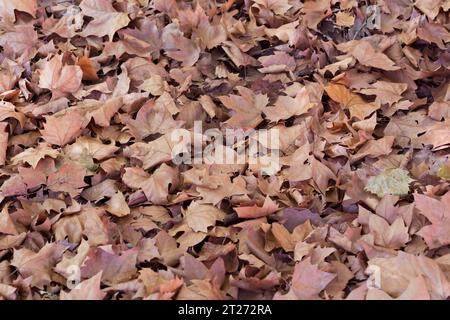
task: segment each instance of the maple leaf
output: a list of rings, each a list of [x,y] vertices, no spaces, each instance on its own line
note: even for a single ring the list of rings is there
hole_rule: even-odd
[[[160,55],[159,51],[162,49],[161,31],[158,27],[156,21],[147,19],[145,19],[138,23],[138,28],[132,29],[128,28],[117,31],[121,39],[119,42],[111,42],[105,45],[105,51],[110,47],[113,52],[121,51],[116,55],[120,55],[125,52],[143,57],[151,55],[157,59]]]
[[[36,46],[38,43],[38,35],[33,26],[31,25],[16,25],[11,31],[7,32],[0,36],[0,45],[4,47],[8,47],[12,48],[17,55],[22,55],[26,57],[32,58],[35,54],[37,50]],[[1,12],[1,6],[0,9]]]
[[[282,15],[293,6],[287,2],[289,1],[285,0],[255,0],[254,2],[263,8],[266,8],[279,15]]]
[[[58,150],[52,148],[46,143],[40,143],[34,148],[27,148],[22,152],[11,158],[12,164],[25,163],[31,164],[32,168],[36,168],[40,160],[46,157],[57,158],[59,154]]]
[[[371,88],[361,90],[360,92],[367,95],[376,95],[376,101],[379,105],[383,104],[387,104],[391,105],[396,102],[397,102],[402,98],[402,94],[407,88],[407,84],[403,83],[396,83],[384,81],[377,81],[371,85]]]
[[[371,214],[369,220],[369,227],[374,236],[376,244],[385,247],[394,249],[398,249],[404,246],[409,240],[408,228],[405,225],[403,219],[399,216],[390,226],[386,220],[379,216],[374,214]]]
[[[240,218],[257,218],[269,215],[275,212],[279,209],[278,205],[269,198],[271,197],[266,197],[262,207],[256,206],[258,205],[248,206],[243,206],[235,208],[234,209]]]
[[[156,75],[153,75],[149,78],[144,80],[142,84],[139,87],[139,89],[146,91],[155,96],[159,96],[163,95],[165,91],[166,91],[168,86],[166,81],[164,81],[163,77],[159,75],[155,74]]]
[[[395,299],[396,300],[431,300],[425,277],[421,275],[413,279],[403,293]],[[394,300],[390,295],[379,289],[372,288],[367,291],[366,300]]]
[[[83,0],[79,5],[84,15],[94,18],[88,24],[82,32],[81,35],[86,36],[90,36],[92,35],[101,37],[107,35],[111,43],[116,31],[128,25],[130,21],[127,13],[121,12],[117,12],[112,5],[110,1],[106,0]]]
[[[295,39],[296,28],[299,24],[299,20],[293,22],[285,24],[277,28],[265,28],[264,30],[266,34],[270,37],[277,37],[280,41],[287,42],[290,44],[288,45],[293,45],[296,38]]]
[[[130,131],[136,138],[142,139],[149,135],[157,133],[166,133],[172,129],[179,128],[182,124],[182,122],[173,120],[172,115],[163,103],[159,99],[155,102],[150,100],[141,107],[138,112],[135,119],[125,119],[124,122],[130,130]]]
[[[201,203],[210,203],[215,205],[225,198],[230,197],[234,195],[240,195],[247,194],[246,184],[245,180],[239,177],[236,178],[231,181],[230,176],[221,174],[223,175],[218,175],[213,178],[213,184],[204,184],[200,183],[196,188],[202,197]]]
[[[0,233],[5,234],[14,235],[18,235],[18,232],[13,221],[12,220],[8,211],[8,206],[6,206],[1,210],[0,215]]]
[[[434,20],[438,14],[441,6],[442,8],[444,5],[445,0],[416,0],[414,4],[415,8],[416,7],[423,12],[430,18],[428,19]]]
[[[104,101],[91,100],[87,99],[81,103],[75,106],[71,107],[74,112],[84,116],[86,125],[92,118],[96,124],[103,127],[109,127],[111,119],[118,111],[122,107],[123,103],[123,97],[113,97]]]
[[[63,65],[62,55],[56,55],[48,61],[44,61],[39,78],[39,87],[49,89],[52,93],[52,99],[55,100],[68,94],[75,93],[79,89],[83,74],[81,68],[77,65]]]
[[[292,282],[290,290],[287,295],[292,294],[296,299],[303,300],[310,300],[319,298],[319,293],[326,288],[329,283],[337,276],[331,273],[325,272],[319,269],[317,265],[311,263],[311,259],[308,258],[296,264],[292,278]]]
[[[442,122],[435,122],[431,127],[427,128],[426,132],[418,138],[418,142],[419,142],[425,145],[433,145],[433,150],[437,150],[446,145],[450,144],[450,121],[446,120],[448,121]]]
[[[80,283],[68,293],[61,291],[60,296],[60,300],[102,300],[107,294],[100,289],[102,275],[103,271],[99,271],[96,275],[86,280],[85,280]]]
[[[216,220],[223,220],[224,216],[223,212],[213,206],[204,204],[200,204],[197,202],[192,202],[190,206],[186,209],[185,218],[190,228],[194,231],[207,232],[209,227],[215,225]]]
[[[349,27],[353,26],[355,21],[355,16],[347,12],[341,11],[336,14],[336,24],[340,26]]]
[[[446,180],[450,180],[450,166],[447,164],[443,164],[438,170],[436,174],[436,175],[442,179]]]
[[[163,43],[163,48],[168,56],[178,61],[182,62],[182,66],[188,67],[194,65],[197,61],[199,57],[201,51],[199,46],[195,42],[190,39],[185,37],[175,24],[169,24],[164,28],[161,36]]]
[[[36,169],[25,167],[19,167],[18,170],[19,174],[22,179],[22,180],[26,185],[28,190],[33,190],[33,189],[46,184],[46,169],[44,172],[44,168],[40,168],[39,165]]]
[[[54,270],[58,273],[67,278],[69,278],[73,274],[73,270],[74,266],[79,268],[83,263],[86,258],[90,248],[89,244],[86,240],[82,239],[80,244],[78,246],[73,252],[67,251],[65,252],[61,261],[55,266]]]
[[[173,153],[175,146],[179,147],[184,150],[183,146],[190,146],[190,139],[183,140],[185,137],[190,137],[191,133],[184,129],[175,129],[154,140],[147,143],[137,142],[124,150],[124,156],[135,158],[143,162],[142,169],[148,169],[163,162],[169,161],[175,158],[176,154]],[[178,136],[183,139],[177,140]]]
[[[345,58],[340,61],[327,65],[318,71],[324,76],[326,72],[330,72],[333,76],[334,75],[340,70],[345,70],[349,68],[349,66],[354,64],[356,60],[352,57],[349,57]]]
[[[47,182],[47,187],[51,190],[57,192],[66,192],[72,195],[77,195],[82,191],[78,189],[86,186],[86,183],[84,182],[84,178],[86,174],[86,168],[79,165],[71,164],[64,164],[56,172],[49,174]]]
[[[258,59],[264,67],[257,70],[260,72],[265,73],[276,73],[286,71],[293,71],[296,66],[295,59],[287,53],[283,52],[276,52],[275,54],[268,56],[263,56]]]
[[[305,2],[302,11],[305,15],[304,17],[304,21],[307,26],[312,29],[317,29],[317,25],[324,19],[332,14],[330,6],[330,0],[321,0],[315,1],[309,0]]]
[[[279,96],[274,106],[275,107],[268,107],[263,109],[263,113],[267,116],[267,118],[274,122],[278,122],[280,120],[285,120],[293,116],[298,116],[306,113],[316,105],[311,103],[309,97],[306,87],[301,88],[294,99],[288,96]]]
[[[26,12],[30,14],[31,16],[36,17],[36,12],[38,7],[37,0],[23,0],[19,1],[0,1],[0,10],[1,16],[10,21],[10,22],[14,22],[16,20],[14,10]]]
[[[349,109],[351,117],[355,117],[362,120],[371,114],[380,107],[367,102],[362,99],[360,95],[352,93],[351,91],[344,86],[339,84],[330,84],[325,87],[325,90],[332,100],[341,104],[345,108]]]
[[[381,290],[382,290],[395,298],[401,295],[407,288],[411,281],[419,276],[423,276],[425,280],[432,299],[446,299],[450,294],[450,284],[436,261],[422,255],[416,256],[400,251],[397,256],[384,258],[376,258],[369,260],[369,266],[376,266],[379,273]]]
[[[415,206],[423,216],[424,215],[432,224],[425,226],[416,233],[424,238],[428,246],[432,249],[441,247],[450,243],[449,223],[450,221],[450,193],[448,192],[439,200],[416,193],[414,194]]]
[[[11,118],[9,119],[14,119],[18,121],[19,125],[23,128],[25,124],[26,120],[26,118],[23,113],[14,111],[16,110],[16,109],[14,105],[12,103],[4,101],[0,101],[0,119],[1,121]],[[4,121],[2,125],[5,125]]]
[[[12,174],[7,180],[3,182],[0,188],[1,195],[5,197],[8,196],[23,195],[27,194],[27,187],[21,176],[17,174]]]
[[[52,116],[46,117],[46,121],[44,125],[44,129],[40,130],[43,137],[47,142],[55,145],[62,146],[72,141],[81,134],[81,130],[83,129],[83,119],[78,113],[72,112],[64,115],[60,117]]]
[[[18,250],[14,250],[14,255],[11,264],[16,267],[21,275],[26,278],[31,276],[31,285],[42,289],[45,285],[49,285],[52,280],[53,272],[53,268],[60,260],[64,251],[66,250],[66,246],[54,242],[52,243],[47,243],[37,252],[24,248]]]
[[[87,243],[92,246],[104,245],[107,244],[109,239],[107,227],[101,218],[104,214],[104,210],[87,205],[81,208],[78,213],[63,217],[54,224],[53,229],[57,240],[63,240],[67,237],[75,243],[81,242],[83,234],[87,237]]]
[[[237,67],[252,65],[256,65],[257,64],[257,60],[244,52],[235,44],[231,41],[223,41],[223,45],[221,47]]]
[[[318,188],[322,193],[325,193],[328,188],[328,183],[330,179],[336,180],[336,175],[324,164],[313,157],[311,159],[311,167],[312,177]]]
[[[248,129],[249,128],[254,128],[262,121],[261,112],[268,103],[269,102],[267,96],[262,94],[256,94],[252,91],[244,87],[236,87],[240,95],[220,96],[219,99],[227,108],[234,111],[229,120],[226,121],[229,125],[240,128]]]
[[[73,144],[67,145],[64,147],[64,151],[65,155],[71,160],[79,164],[85,166],[89,170],[94,171],[98,166],[93,161],[93,159],[99,160],[103,160],[107,158],[112,156],[119,148],[114,146],[111,144],[108,145],[101,142],[100,140],[88,137],[83,136],[78,138]]]
[[[110,199],[106,202],[106,210],[115,216],[120,217],[122,217],[130,214],[130,209],[128,206],[124,196],[122,192],[118,191],[118,192],[112,195]]]
[[[130,279],[137,273],[136,264],[137,256],[138,252],[136,248],[134,248],[123,251],[119,254],[105,248],[92,248],[85,261],[83,266],[81,268],[81,277],[86,279],[93,277],[101,272],[101,281],[106,284],[113,285]]]
[[[76,5],[69,5],[65,11],[64,15],[56,19],[50,18],[44,21],[43,26],[43,33],[47,35],[53,33],[54,33],[64,38],[70,38],[75,37],[82,28],[84,23],[83,16],[80,8]]]
[[[376,51],[372,45],[369,42],[361,40],[361,41],[354,40],[349,42],[337,46],[338,49],[347,53],[351,55],[360,63],[365,66],[373,67],[388,71],[393,71],[398,70],[401,68],[395,65],[395,63],[387,56],[384,53]]]
[[[409,184],[415,180],[409,177],[408,171],[400,168],[395,168],[397,169],[388,170],[376,176],[371,177],[368,181],[367,185],[365,186],[365,190],[375,194],[381,198],[387,195],[393,195],[404,196],[409,193]]]
[[[395,138],[392,136],[384,136],[383,138],[376,140],[370,140],[364,144],[358,152],[351,157],[351,161],[354,162],[359,160],[367,156],[372,157],[377,157],[389,154],[392,150],[392,146]]]
[[[227,40],[227,33],[225,28],[220,22],[216,23],[210,23],[208,19],[206,18],[201,20],[197,28],[196,34],[197,34],[202,45],[208,49],[212,49],[220,45]]]
[[[175,169],[170,167],[163,163],[154,173],[150,175],[140,168],[126,168],[122,179],[127,186],[136,189],[142,189],[148,200],[156,204],[163,204],[167,203],[167,197],[169,193],[169,186],[174,187],[178,182],[178,171]]]

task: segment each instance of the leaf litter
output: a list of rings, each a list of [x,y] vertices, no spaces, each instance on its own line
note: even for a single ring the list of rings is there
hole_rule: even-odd
[[[450,99],[449,2],[445,0],[392,0],[388,1],[280,0],[177,1],[173,0],[3,0],[0,9],[0,299],[256,299],[447,299],[450,295]],[[209,129],[224,136],[228,130],[248,132],[255,129],[279,133],[279,166],[272,166],[270,174],[261,170],[267,155],[259,154],[253,163],[178,163],[178,151],[191,147],[171,141],[173,134],[197,140]],[[249,147],[250,139],[241,145],[222,146],[225,152]],[[203,125],[202,133],[194,130],[197,122]]]

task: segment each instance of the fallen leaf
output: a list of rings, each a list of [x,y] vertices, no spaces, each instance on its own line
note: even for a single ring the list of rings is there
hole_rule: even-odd
[[[290,292],[294,294],[296,299],[301,300],[308,300],[319,299],[319,293],[326,288],[326,287],[336,276],[336,275],[326,272],[321,271],[318,266],[311,263],[310,258],[296,264],[292,278],[292,283],[290,288]]]
[[[342,51],[348,53],[358,60],[358,62],[365,66],[377,68],[388,71],[393,71],[398,70],[401,68],[395,65],[395,62],[391,60],[388,56],[381,52],[378,52],[369,42],[365,41],[359,41],[353,40],[353,44],[346,43],[342,45],[338,45],[337,48]]]
[[[433,249],[446,245],[450,243],[450,239],[448,231],[448,224],[447,222],[450,218],[450,214],[448,205],[450,204],[450,193],[446,193],[441,199],[440,201],[430,197],[416,193],[414,194],[415,206],[420,212],[423,215],[431,222],[431,225],[424,226],[417,234],[418,234],[424,238],[428,246]]]
[[[268,197],[267,196],[262,207],[256,205],[250,206],[243,206],[234,208],[234,209],[240,218],[257,218],[269,215],[275,212],[279,209],[278,205],[274,202]]]
[[[77,195],[82,191],[79,189],[87,185],[84,181],[84,178],[86,174],[86,169],[78,165],[70,164],[65,164],[59,168],[57,172],[51,173],[48,177],[47,186],[50,190],[58,192],[66,192],[72,195]]]
[[[190,206],[186,209],[185,218],[187,223],[192,230],[198,232],[207,232],[209,226],[214,226],[217,220],[223,220],[224,216],[224,213],[212,205],[200,204],[197,202],[192,202]]]
[[[26,163],[31,164],[32,168],[36,168],[40,160],[44,159],[46,157],[57,158],[59,154],[58,150],[52,148],[45,143],[40,143],[34,148],[27,148],[22,152],[11,158],[12,163],[15,164],[22,163]]]
[[[82,69],[77,65],[63,65],[62,55],[56,55],[48,61],[45,61],[39,77],[39,87],[49,89],[52,93],[52,99],[55,100],[68,94],[75,93],[80,87],[83,74]]]
[[[71,142],[80,135],[83,128],[83,122],[82,118],[78,113],[72,112],[73,113],[68,113],[60,117],[52,116],[46,118],[46,123],[44,124],[44,128],[41,132],[42,136],[48,143],[57,145],[62,146],[66,144]]]
[[[347,108],[350,112],[350,116],[358,118],[360,120],[364,119],[378,109],[379,107],[371,103],[369,103],[363,100],[360,95],[352,93],[351,91],[344,86],[339,84],[330,84],[325,87],[325,90],[332,100],[341,104],[343,108]]]
[[[397,169],[388,170],[376,176],[371,177],[368,181],[367,185],[365,186],[365,190],[377,195],[379,198],[383,198],[386,195],[393,195],[404,196],[409,193],[409,184],[415,180],[411,179],[407,171],[400,168],[395,168]]]
[[[448,281],[436,262],[433,260],[424,256],[416,256],[400,251],[397,256],[385,258],[377,258],[369,260],[369,266],[375,266],[379,271],[381,290],[396,298],[402,294],[407,288],[410,283],[419,276],[423,276],[432,299],[446,299],[450,294],[450,286]]]
[[[102,300],[106,295],[100,288],[102,274],[102,270],[100,272],[91,278],[83,281],[80,283],[68,293],[61,291],[60,296],[60,300]]]
[[[84,15],[94,18],[88,24],[82,32],[82,36],[92,36],[92,35],[101,37],[107,35],[110,42],[111,42],[116,31],[128,25],[130,21],[127,13],[121,12],[117,12],[109,1],[105,0],[84,0],[80,3],[80,7]]]
[[[31,277],[31,285],[42,289],[45,285],[49,285],[52,280],[53,272],[54,274],[53,268],[62,257],[63,252],[67,249],[64,245],[53,242],[54,243],[48,243],[37,252],[24,248],[14,251],[14,255],[11,264],[17,268],[19,272],[24,278]]]
[[[124,196],[119,190],[118,192],[112,195],[110,199],[106,202],[106,210],[115,216],[120,217],[122,217],[130,214],[130,208],[129,208]]]
[[[2,1],[0,4],[0,11],[2,16],[6,18],[10,21],[13,22],[16,20],[14,10],[21,11],[25,12],[30,14],[31,16],[36,17],[36,12],[38,7],[37,2],[37,0],[24,0],[19,2],[7,1]]]

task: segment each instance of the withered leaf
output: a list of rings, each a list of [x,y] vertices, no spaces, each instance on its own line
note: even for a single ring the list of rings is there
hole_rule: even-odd
[[[61,146],[73,141],[74,139],[80,135],[83,128],[83,122],[82,118],[79,114],[75,112],[71,112],[59,117],[54,116],[50,116],[46,118],[46,123],[44,124],[44,128],[41,132],[42,136],[48,143],[56,145]]]
[[[130,21],[127,13],[123,12],[117,12],[109,1],[105,0],[84,0],[80,3],[80,7],[84,15],[94,18],[85,28],[82,32],[82,35],[87,36],[93,35],[102,37],[103,36],[108,35],[109,41],[113,40],[114,33],[118,30],[128,25]]]
[[[445,299],[450,298],[450,227],[450,167],[449,0],[400,0],[378,1],[334,0],[248,0],[244,1],[108,0],[0,0],[0,299],[176,300],[187,299],[263,300],[284,299],[362,300]]]

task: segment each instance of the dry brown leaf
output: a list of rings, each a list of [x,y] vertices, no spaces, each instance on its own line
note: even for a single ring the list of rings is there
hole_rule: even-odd
[[[48,143],[60,146],[63,146],[68,143],[71,142],[80,135],[83,128],[83,120],[81,116],[75,112],[71,112],[73,113],[68,113],[60,117],[52,116],[46,118],[46,122],[42,131],[41,129],[41,133],[43,137]]]

